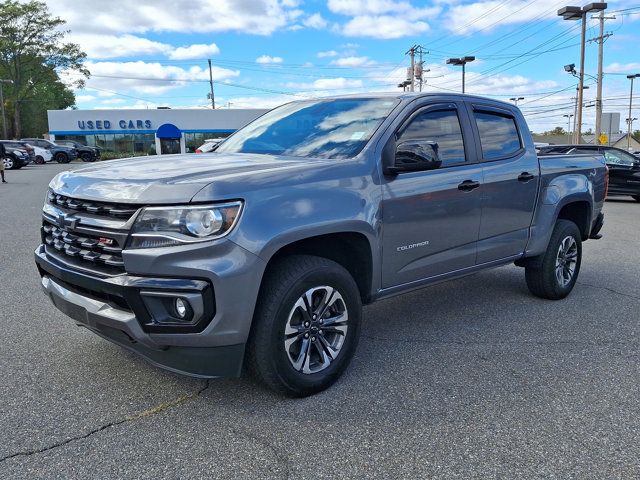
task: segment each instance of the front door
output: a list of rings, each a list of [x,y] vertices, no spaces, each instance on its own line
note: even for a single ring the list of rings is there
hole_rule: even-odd
[[[640,195],[640,168],[638,168],[639,160],[629,153],[615,149],[603,149],[603,153],[606,163],[609,168],[609,192],[615,194],[619,194]]]
[[[428,171],[401,173],[394,177],[386,177],[383,186],[383,269],[382,287],[386,288],[417,281],[473,266],[475,261],[481,209],[482,169],[480,164],[474,163],[465,145],[472,137],[463,104],[450,103],[427,106],[413,113],[395,135],[396,143],[409,140],[433,141],[436,145],[442,164],[440,168]]]

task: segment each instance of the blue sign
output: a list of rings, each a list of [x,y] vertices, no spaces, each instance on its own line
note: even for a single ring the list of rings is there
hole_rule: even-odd
[[[85,129],[94,130],[110,130],[112,125],[109,120],[78,120],[78,127],[83,130]],[[151,129],[152,125],[150,120],[120,120],[117,125],[122,129],[127,129],[131,130],[136,129],[140,130],[143,129]]]

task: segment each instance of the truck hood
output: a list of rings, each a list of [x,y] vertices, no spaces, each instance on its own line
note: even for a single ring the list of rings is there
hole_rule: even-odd
[[[102,162],[74,170],[60,173],[50,182],[50,187],[57,193],[75,198],[98,201],[143,204],[159,204],[188,203],[201,189],[217,180],[233,181],[234,177],[259,176],[275,172],[284,172],[303,169],[313,164],[324,163],[322,159],[302,159],[297,157],[245,154],[214,154],[150,156]]]

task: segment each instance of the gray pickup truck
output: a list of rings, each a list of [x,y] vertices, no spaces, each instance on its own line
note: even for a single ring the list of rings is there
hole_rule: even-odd
[[[356,349],[362,317],[362,305],[438,282],[511,263],[524,267],[527,285],[535,296],[560,300],[573,290],[581,265],[582,241],[599,237],[608,175],[601,155],[548,156],[539,160],[521,111],[509,104],[469,95],[383,94],[328,98],[294,102],[274,109],[232,135],[211,154],[117,160],[58,174],[51,182],[43,209],[42,243],[34,253],[43,287],[55,306],[81,325],[169,370],[200,377],[238,376],[244,367],[270,387],[293,397],[312,394],[330,386],[347,367]]]

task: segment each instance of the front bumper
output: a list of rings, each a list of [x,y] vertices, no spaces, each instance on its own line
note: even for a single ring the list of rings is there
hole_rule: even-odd
[[[257,277],[254,270],[262,267],[262,261],[229,241],[225,248],[230,250],[228,257],[217,260],[211,256],[211,247],[196,249],[188,256],[204,270],[192,270],[187,262],[182,262],[182,270],[171,266],[186,252],[159,252],[137,251],[129,259],[130,265],[141,264],[145,258],[154,261],[146,267],[147,275],[124,274],[101,278],[81,272],[48,256],[42,246],[35,250],[35,260],[42,278],[42,287],[55,306],[82,326],[105,338],[142,356],[153,364],[175,372],[198,377],[237,377],[241,372],[245,345],[249,330],[259,283],[252,280]],[[148,318],[155,315],[154,309],[146,303],[145,294],[154,296],[177,293],[187,298],[200,297],[205,299],[201,313],[203,318],[194,328],[166,328],[150,323]],[[178,278],[167,278],[158,271],[174,273]],[[214,303],[212,308],[207,308],[206,299],[209,295]],[[222,270],[224,265],[233,265],[234,269]]]

